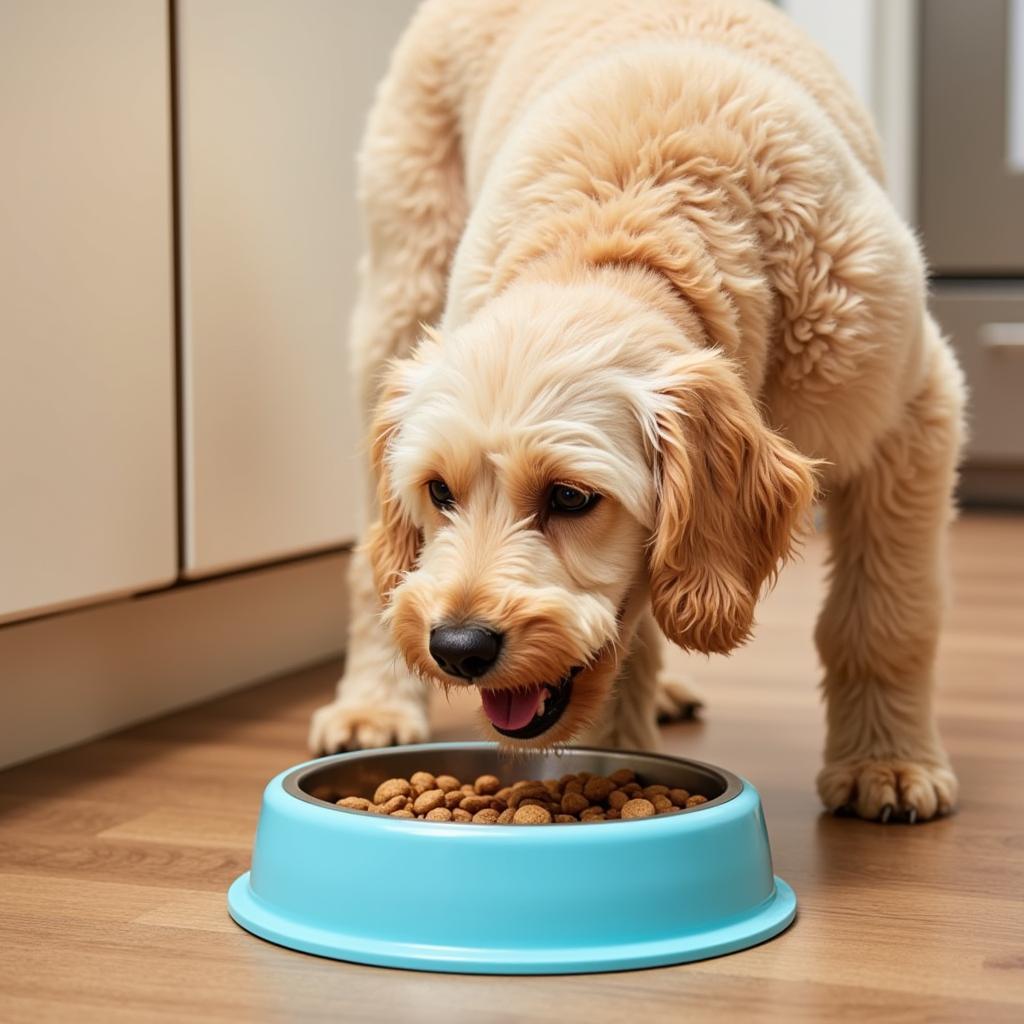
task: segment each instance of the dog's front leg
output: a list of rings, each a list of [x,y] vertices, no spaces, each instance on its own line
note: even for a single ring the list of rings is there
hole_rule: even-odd
[[[314,753],[328,753],[346,749],[365,748],[420,742],[428,738],[427,694],[424,684],[410,674],[380,620],[380,604],[366,556],[361,550],[356,550],[350,572],[350,615],[349,646],[344,676],[334,701],[316,710],[311,721],[309,744]]]
[[[931,370],[918,396],[908,405],[902,423],[879,445],[869,469],[829,494],[828,515],[832,555],[831,591],[817,627],[816,639],[824,662],[828,725],[824,767],[817,780],[820,796],[830,810],[848,809],[867,819],[920,821],[950,811],[956,799],[957,784],[938,734],[933,707],[934,664],[942,611],[945,569],[943,555],[959,441],[961,390],[958,371],[938,341],[933,350]]]

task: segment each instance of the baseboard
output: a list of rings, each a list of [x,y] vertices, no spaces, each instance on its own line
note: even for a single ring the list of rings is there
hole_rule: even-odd
[[[346,621],[346,554],[337,552],[265,569],[247,572],[0,628],[0,768],[43,754],[338,654],[342,648]]]

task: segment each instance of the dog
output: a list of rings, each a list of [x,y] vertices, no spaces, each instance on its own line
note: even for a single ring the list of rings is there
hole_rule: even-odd
[[[728,653],[749,638],[759,596],[791,554],[816,499],[823,501],[831,547],[830,590],[815,633],[824,668],[828,732],[818,790],[826,808],[872,819],[921,821],[952,810],[958,790],[932,712],[934,663],[943,605],[943,553],[962,432],[963,382],[951,352],[926,309],[926,273],[919,247],[883,192],[879,147],[872,125],[825,55],[778,10],[761,0],[425,0],[400,42],[372,109],[360,158],[361,199],[370,236],[351,333],[360,409],[370,429],[370,524],[351,566],[351,625],[346,672],[335,700],[315,713],[309,741],[316,752],[419,741],[428,737],[424,681],[478,688],[486,732],[507,746],[549,746],[575,741],[630,748],[657,747],[656,708],[688,699],[685,690],[658,692],[659,633],[689,652]]]

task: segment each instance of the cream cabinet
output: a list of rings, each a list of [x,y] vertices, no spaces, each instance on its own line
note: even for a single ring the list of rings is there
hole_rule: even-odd
[[[355,200],[355,154],[367,111],[394,44],[415,7],[414,0],[378,3],[331,0],[181,0],[178,6],[182,322],[184,386],[185,573],[194,577],[352,541],[358,504],[359,442],[347,372],[347,326],[354,295],[356,263],[362,244]]]
[[[0,623],[170,585],[183,577],[204,577],[338,547],[353,540],[359,502],[359,437],[349,385],[347,331],[362,240],[355,198],[355,153],[373,93],[416,0],[299,0],[0,0]]]
[[[177,572],[171,207],[167,10],[164,0],[4,0],[0,5],[0,622],[166,584]]]

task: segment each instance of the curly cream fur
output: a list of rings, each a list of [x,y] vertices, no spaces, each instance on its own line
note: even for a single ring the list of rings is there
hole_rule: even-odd
[[[506,634],[503,655],[485,682],[500,688],[554,680],[580,664],[573,700],[545,744],[588,736],[623,745],[651,745],[658,661],[650,624],[687,649],[725,653],[749,637],[758,596],[790,553],[818,485],[826,497],[834,548],[832,590],[818,628],[829,708],[829,736],[819,789],[826,804],[877,817],[888,804],[926,818],[953,805],[956,785],[937,736],[931,708],[932,666],[942,603],[942,544],[959,444],[962,386],[956,366],[925,308],[925,273],[915,241],[884,195],[875,133],[826,58],[775,9],[760,0],[521,0],[482,5],[470,0],[426,0],[398,49],[370,119],[361,164],[369,243],[352,341],[377,482],[366,545],[353,560],[353,599],[364,603],[371,564],[384,602],[384,615],[354,607],[348,671],[335,703],[317,712],[310,740],[318,750],[426,734],[418,677],[446,680],[426,651],[430,628],[445,621],[486,623]],[[573,483],[605,496],[585,518],[563,521],[544,515],[545,494],[553,482]],[[427,483],[440,476],[453,491],[456,509],[438,512],[428,500]]]

